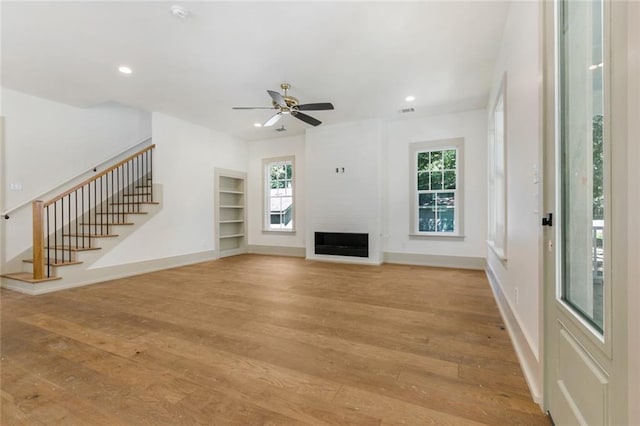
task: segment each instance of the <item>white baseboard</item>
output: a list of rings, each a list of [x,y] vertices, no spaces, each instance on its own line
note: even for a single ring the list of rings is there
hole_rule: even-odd
[[[283,256],[302,257],[306,257],[306,248],[304,247],[277,246],[264,245],[248,245],[248,252],[252,254],[273,255]]]
[[[482,257],[448,256],[444,255],[435,255],[411,253],[389,252],[383,252],[384,263],[404,264],[411,265],[465,269],[484,270],[486,263],[486,259]]]
[[[313,255],[306,256],[306,260],[313,261],[325,262],[330,263],[341,263],[359,265],[366,265],[379,266],[384,262],[371,259],[368,257],[348,256],[336,255],[321,255],[311,254]]]
[[[85,270],[79,272],[79,276],[71,277],[66,276],[59,280],[33,284],[2,278],[2,287],[16,291],[32,295],[38,295],[82,286],[100,283],[112,280],[158,271],[217,259],[215,250],[206,251],[157,259]]]
[[[502,317],[513,344],[534,402],[543,407],[543,387],[541,370],[541,365],[538,360],[515,316],[504,294],[496,276],[489,265],[486,263],[486,274]]]

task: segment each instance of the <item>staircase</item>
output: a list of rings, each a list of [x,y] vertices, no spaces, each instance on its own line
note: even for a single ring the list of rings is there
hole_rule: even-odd
[[[33,217],[33,236],[32,257],[23,261],[22,271],[3,275],[3,287],[34,294],[57,288],[48,283],[64,279],[68,273],[76,282],[99,281],[96,277],[91,277],[85,263],[90,263],[98,258],[95,252],[114,245],[121,235],[130,233],[129,229],[143,220],[137,219],[149,214],[154,205],[159,204],[154,197],[153,172],[153,151],[156,145],[150,145],[48,201],[37,200],[32,203]],[[73,283],[67,282],[64,287],[72,287]]]

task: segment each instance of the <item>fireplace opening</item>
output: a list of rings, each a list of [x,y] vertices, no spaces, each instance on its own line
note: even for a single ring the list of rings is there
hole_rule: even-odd
[[[320,254],[344,256],[365,257],[369,257],[368,248],[368,234],[364,233],[347,233],[325,232],[315,232],[315,254]]]

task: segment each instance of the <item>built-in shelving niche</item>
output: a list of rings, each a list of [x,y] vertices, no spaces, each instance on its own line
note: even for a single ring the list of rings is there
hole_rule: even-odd
[[[216,169],[215,174],[215,204],[217,209],[216,222],[217,251],[218,257],[223,257],[245,253],[247,252],[246,217],[246,173],[223,169]]]

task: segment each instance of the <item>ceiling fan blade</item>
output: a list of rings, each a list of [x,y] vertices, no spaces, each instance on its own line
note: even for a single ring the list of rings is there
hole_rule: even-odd
[[[245,110],[262,109],[276,109],[273,107],[232,107],[232,109],[237,110]]]
[[[312,103],[308,104],[298,105],[298,110],[302,111],[323,110],[333,110],[334,106],[330,103]]]
[[[263,125],[263,127],[267,127],[272,126],[279,121],[281,117],[281,113],[278,113],[273,116],[266,122]]]
[[[295,113],[292,113],[293,116],[311,125],[316,126],[320,125],[322,122],[306,114],[299,112]]]
[[[268,90],[267,91],[268,93],[273,100],[278,105],[283,106],[287,106],[287,105],[284,99],[280,93],[274,91]]]

